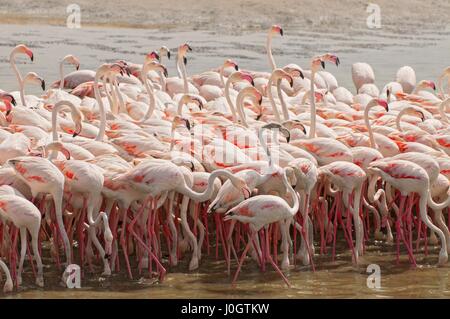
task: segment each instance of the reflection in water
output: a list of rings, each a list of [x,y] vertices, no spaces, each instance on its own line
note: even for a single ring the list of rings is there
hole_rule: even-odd
[[[315,273],[308,267],[297,265],[286,272],[293,288],[287,288],[277,273],[269,268],[265,273],[261,273],[255,262],[247,257],[235,288],[230,285],[231,280],[226,271],[226,264],[222,261],[216,261],[214,255],[207,256],[202,260],[199,272],[189,272],[186,257],[176,268],[171,268],[163,283],[158,283],[156,279],[149,279],[147,272],[140,275],[134,272],[135,280],[130,280],[123,271],[108,278],[100,277],[101,269],[97,267],[95,274],[86,274],[82,281],[82,288],[69,290],[59,285],[60,271],[56,270],[49,256],[44,260],[46,265],[45,273],[46,289],[39,289],[29,283],[33,283],[33,274],[29,266],[25,268],[24,285],[20,292],[11,294],[6,298],[318,298],[424,298],[441,298],[450,297],[448,286],[448,266],[436,267],[438,248],[429,248],[429,256],[419,253],[415,254],[419,267],[411,268],[405,251],[401,252],[400,265],[396,264],[395,247],[378,243],[366,246],[366,253],[359,267],[352,266],[351,254],[344,240],[338,243],[337,251],[341,252],[333,263],[330,256],[315,256],[314,260],[316,268]],[[366,269],[368,264],[378,264],[381,269],[381,289],[371,289],[367,287],[367,276]],[[232,272],[237,268],[235,262],[232,266]]]

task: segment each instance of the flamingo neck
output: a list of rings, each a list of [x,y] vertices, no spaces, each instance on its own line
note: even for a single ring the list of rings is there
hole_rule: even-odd
[[[149,97],[149,106],[145,115],[144,116],[143,120],[142,120],[137,123],[142,123],[146,121],[147,119],[151,117],[154,111],[155,107],[155,99],[153,87],[152,85],[149,85],[148,81],[146,78],[146,74],[143,74],[142,76],[142,80],[144,84],[146,90]]]
[[[315,137],[316,131],[316,115],[315,94],[315,83],[314,85],[315,75],[316,72],[313,67],[311,70],[310,89],[310,120],[310,124],[309,139],[311,139]]]
[[[377,149],[378,148],[375,141],[369,118],[369,111],[372,107],[376,105],[375,103],[369,103],[366,107],[364,111],[364,121],[368,131],[370,143],[370,146],[375,149]]]
[[[106,125],[106,113],[102,99],[98,85],[100,75],[97,71],[97,73],[94,80],[94,91],[95,97],[99,106],[100,118],[100,122],[99,131],[95,139],[97,141],[103,141],[105,133]]]
[[[277,85],[277,91],[278,97],[280,101],[282,109],[283,115],[285,121],[288,121],[290,118],[288,110],[287,105],[284,99],[281,88],[281,79],[278,79],[277,82],[276,87]]]
[[[9,58],[11,66],[15,74],[19,85],[20,95],[21,101],[23,106],[26,106],[25,102],[24,93],[24,86],[23,79],[17,67],[15,62],[16,52],[12,51],[10,55],[10,58]]]
[[[71,110],[72,113],[76,113],[77,111],[76,107],[71,103],[67,103],[66,101],[61,101],[57,103],[53,106],[52,113],[52,141],[55,142],[59,142],[59,137],[57,131],[57,119],[59,110],[65,106],[68,106]],[[49,160],[51,160],[55,159],[57,155],[57,151],[52,151],[49,156]]]
[[[267,53],[268,58],[270,67],[271,67],[272,71],[276,69],[276,65],[272,54],[272,37],[273,37],[271,32],[270,31],[267,37],[266,47]]]
[[[244,90],[241,90],[238,95],[237,98],[236,103],[240,120],[245,127],[247,128],[249,127],[247,121],[246,122],[246,117],[244,109],[244,100],[247,95]]]
[[[298,196],[296,192],[292,187],[288,181],[287,179],[286,170],[284,170],[283,173],[282,177],[283,179],[283,183],[286,188],[287,192],[290,193],[293,199],[293,207],[290,207],[289,205],[289,211],[292,216],[296,216],[295,215],[299,209],[299,201]]]
[[[208,181],[208,185],[206,190],[202,193],[198,193],[194,191],[185,184],[187,183],[183,183],[183,185],[176,188],[176,192],[177,191],[190,198],[196,202],[200,203],[210,199],[212,195],[214,187],[214,182],[217,177],[222,176],[229,178],[232,183],[235,187],[239,188],[239,184],[237,183],[238,179],[230,172],[226,170],[220,169],[222,170],[217,170],[210,174]]]
[[[230,86],[232,82],[232,76],[229,76],[225,84],[224,94],[226,99],[233,118],[233,122],[236,122],[237,120],[237,116],[234,104],[233,103],[230,96]]]
[[[267,87],[268,92],[267,93],[268,96],[272,107],[275,118],[275,120],[277,123],[281,123],[281,120],[279,112],[276,105],[275,101],[273,97],[272,90],[271,90],[274,80],[279,78],[276,78],[276,74],[272,73],[271,77],[269,79]],[[279,87],[279,82],[277,82],[277,92],[282,89]]]
[[[112,111],[118,109],[118,104],[117,97],[115,93],[112,89],[111,78],[105,75],[102,81],[105,94],[109,102],[110,107]],[[107,79],[107,77],[109,82],[108,84]],[[109,85],[109,89],[108,91],[108,87]]]
[[[219,73],[222,86],[225,87],[224,75],[223,74],[224,68],[223,65],[220,69],[220,72]]]

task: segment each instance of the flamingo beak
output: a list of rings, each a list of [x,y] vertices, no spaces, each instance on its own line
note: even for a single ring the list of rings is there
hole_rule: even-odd
[[[76,67],[77,72],[78,71],[80,67],[80,64],[77,64]]]
[[[170,61],[171,54],[169,50],[167,53],[168,60],[169,59]]]
[[[325,62],[323,61],[321,61],[321,65],[324,70],[325,68]]]
[[[187,58],[185,57],[183,57],[183,61],[184,65],[187,65]]]
[[[337,57],[336,56],[336,61],[335,61],[337,68],[339,66],[340,62],[339,58]]]
[[[190,123],[188,119],[183,119],[183,120],[185,123],[186,128],[190,131],[191,127]]]
[[[234,67],[237,72],[239,69],[238,65],[236,64],[235,63]]]
[[[303,79],[304,79],[304,75],[302,71],[299,70],[299,76]]]
[[[284,33],[283,34],[283,30],[284,29],[280,28],[279,32],[282,37]]]
[[[186,44],[187,48],[188,51],[192,51],[192,49],[190,45]]]
[[[45,90],[45,80],[42,79],[41,82],[41,87],[44,92]]]

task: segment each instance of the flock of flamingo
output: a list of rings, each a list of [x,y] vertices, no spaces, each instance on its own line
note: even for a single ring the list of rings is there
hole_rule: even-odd
[[[247,256],[263,270],[270,264],[289,286],[289,281],[283,272],[299,263],[314,268],[314,256],[329,254],[335,260],[337,237],[345,238],[354,264],[358,264],[369,240],[383,241],[397,250],[397,263],[401,253],[407,254],[411,264],[416,266],[417,253],[428,250],[428,245],[439,245],[438,265],[446,264],[450,250],[450,235],[444,215],[449,204],[450,154],[450,125],[446,112],[449,103],[450,67],[445,69],[438,81],[437,94],[434,82],[427,80],[417,82],[414,70],[407,65],[398,70],[396,80],[386,84],[381,91],[375,84],[374,72],[367,63],[353,63],[352,74],[356,95],[339,85],[335,77],[324,69],[328,63],[339,65],[338,56],[329,53],[314,57],[306,70],[295,64],[278,67],[272,54],[272,37],[284,34],[280,26],[274,25],[269,30],[266,46],[270,68],[267,73],[241,69],[229,58],[217,69],[188,77],[186,67],[190,47],[187,43],[178,47],[176,62],[178,76],[169,77],[161,59],[170,59],[170,49],[163,47],[146,55],[142,65],[122,60],[103,64],[96,70],[79,70],[80,62],[74,55],[67,55],[60,61],[60,79],[46,91],[44,79],[32,71],[23,77],[16,65],[16,56],[25,55],[34,60],[33,52],[24,44],[16,46],[10,54],[10,63],[19,83],[19,92],[0,91],[0,257],[0,265],[6,275],[5,293],[21,285],[24,261],[28,255],[37,286],[44,287],[42,243],[49,242],[49,254],[65,279],[68,275],[65,266],[75,263],[84,271],[102,271],[103,277],[124,269],[130,278],[144,272],[163,281],[167,268],[174,267],[184,258],[189,258],[188,270],[196,270],[205,254],[225,259],[228,274],[235,267],[234,283]],[[25,94],[26,84],[41,86],[44,92],[40,97]],[[64,67],[69,64],[77,69],[64,76]]]

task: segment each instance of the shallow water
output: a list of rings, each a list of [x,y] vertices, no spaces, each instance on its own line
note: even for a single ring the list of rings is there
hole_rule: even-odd
[[[35,62],[31,63],[24,58],[20,58],[25,64],[18,65],[23,72],[35,71],[45,79],[48,84],[60,78],[58,62],[64,55],[71,53],[79,57],[81,62],[81,68],[96,69],[100,63],[123,59],[138,63],[142,62],[144,54],[157,49],[162,45],[168,46],[173,52],[180,43],[189,42],[194,51],[189,53],[187,69],[190,76],[220,66],[226,58],[233,58],[242,69],[249,69],[267,71],[268,65],[265,50],[266,31],[254,32],[221,33],[217,31],[194,31],[190,32],[174,31],[168,32],[156,30],[141,29],[86,27],[79,29],[45,25],[0,25],[0,88],[7,90],[16,90],[18,86],[8,62],[9,54],[12,47],[20,42],[29,45],[34,52]],[[347,35],[339,33],[318,33],[311,30],[292,30],[283,37],[274,38],[273,49],[275,60],[281,66],[294,62],[307,69],[312,56],[327,52],[334,52],[340,57],[341,63],[338,69],[332,65],[327,65],[327,70],[335,74],[340,85],[354,91],[351,75],[351,64],[359,61],[371,64],[375,72],[377,85],[381,87],[386,83],[394,80],[397,69],[404,65],[411,65],[415,69],[418,80],[423,79],[436,80],[443,68],[449,65],[448,56],[450,49],[450,30],[445,29],[440,32],[430,32],[424,31],[415,36],[368,29],[353,31]],[[175,60],[162,62],[167,65],[170,77],[175,75]],[[29,86],[26,91],[36,94],[40,93],[37,87]]]
[[[51,260],[47,258],[45,271],[46,289],[39,289],[29,283],[33,282],[32,273],[27,263],[24,279],[25,284],[21,291],[10,294],[6,298],[170,298],[174,297],[197,298],[302,298],[323,297],[330,298],[449,297],[449,266],[436,267],[438,250],[431,248],[429,257],[417,253],[419,267],[412,269],[403,250],[400,265],[395,262],[395,247],[378,244],[368,246],[360,268],[352,267],[350,250],[341,242],[339,252],[347,252],[338,256],[334,263],[329,256],[315,256],[316,272],[311,271],[310,267],[293,267],[287,274],[293,288],[286,288],[277,274],[270,269],[265,273],[260,272],[252,260],[246,260],[236,287],[231,287],[224,262],[216,261],[212,255],[203,259],[198,272],[187,272],[186,258],[177,268],[169,268],[165,281],[158,283],[135,273],[137,280],[130,280],[122,273],[105,279],[100,276],[100,269],[96,269],[96,274],[85,276],[80,290],[63,289],[58,283],[61,272],[54,267]],[[139,63],[145,53],[166,44],[171,49],[188,40],[194,50],[189,54],[188,67],[189,74],[197,73],[219,66],[225,58],[233,58],[243,69],[267,70],[268,66],[264,48],[265,32],[228,34],[204,31],[187,32],[134,29],[117,29],[86,27],[77,30],[45,25],[0,25],[0,88],[6,90],[17,90],[17,84],[8,63],[8,55],[11,48],[20,42],[26,43],[33,49],[36,62],[20,64],[22,72],[35,71],[50,83],[58,78],[58,60],[69,52],[80,57],[82,68],[95,69],[100,63],[123,59]],[[353,90],[350,71],[352,63],[359,61],[368,62],[374,67],[378,86],[395,79],[396,70],[403,65],[412,65],[416,71],[418,79],[436,79],[442,69],[449,64],[448,55],[450,51],[450,32],[430,33],[424,32],[416,36],[386,33],[382,30],[363,30],[353,33],[351,37],[332,33],[322,34],[307,30],[295,30],[283,38],[274,40],[274,55],[279,66],[294,62],[302,66],[307,66],[311,56],[329,51],[338,54],[342,63],[338,70],[333,66],[327,66],[327,70],[333,72],[341,85]],[[367,277],[366,266],[373,263],[381,266],[381,289],[368,289],[366,283]],[[168,64],[170,74],[175,75],[174,60]],[[27,87],[27,92],[38,94],[38,88]]]
[[[59,284],[60,273],[48,258],[44,258],[45,270],[45,290],[37,288],[32,284],[34,276],[26,261],[24,284],[20,291],[7,296],[7,298],[177,298],[346,298],[450,298],[449,279],[450,267],[436,267],[438,248],[429,246],[429,255],[425,256],[423,252],[414,254],[419,265],[414,269],[408,262],[406,251],[401,252],[400,264],[396,263],[395,247],[379,243],[366,246],[366,252],[359,267],[352,266],[351,253],[343,241],[338,241],[336,261],[331,261],[330,252],[324,256],[316,255],[314,259],[315,272],[308,266],[292,266],[286,273],[292,287],[288,289],[278,275],[269,266],[264,274],[249,257],[245,261],[236,286],[232,287],[230,278],[226,272],[226,264],[222,261],[215,261],[214,250],[200,262],[200,271],[192,272],[187,271],[187,258],[184,258],[179,266],[170,268],[164,281],[160,283],[155,279],[150,279],[146,271],[139,275],[135,267],[133,274],[135,279],[131,280],[124,275],[124,270],[108,278],[99,276],[101,269],[96,267],[93,274],[88,272],[82,280],[81,289],[64,289]],[[368,264],[376,264],[380,266],[381,274],[381,288],[377,289],[368,288],[367,283],[368,274],[366,270]],[[232,261],[232,273],[236,270],[237,263]]]

